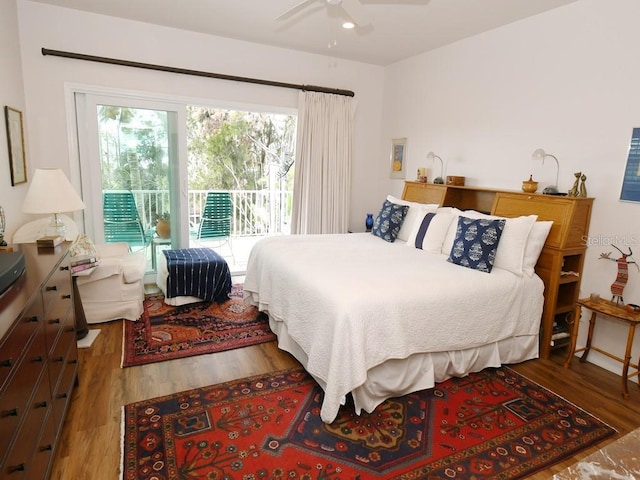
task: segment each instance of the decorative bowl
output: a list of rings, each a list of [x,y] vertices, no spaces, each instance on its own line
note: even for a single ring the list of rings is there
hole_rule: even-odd
[[[532,177],[528,178],[530,179],[522,182],[522,190],[527,193],[535,193],[538,188],[538,182],[532,180]]]

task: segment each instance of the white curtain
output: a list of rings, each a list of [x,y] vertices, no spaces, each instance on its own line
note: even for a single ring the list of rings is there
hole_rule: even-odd
[[[299,99],[292,218],[292,234],[347,233],[350,199],[353,134],[353,119],[356,103],[353,97],[315,92],[300,92]]]

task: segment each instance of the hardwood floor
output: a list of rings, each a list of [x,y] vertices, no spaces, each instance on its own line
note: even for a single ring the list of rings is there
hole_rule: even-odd
[[[218,353],[124,369],[120,368],[122,341],[122,320],[113,323],[90,326],[102,330],[91,348],[80,350],[79,384],[74,394],[57,451],[50,479],[60,480],[119,480],[120,457],[121,409],[123,405],[145,399],[261,373],[298,366],[298,362],[286,353],[279,350],[274,342]],[[533,360],[512,367],[530,379],[546,387],[598,417],[616,429],[618,433],[615,437],[530,478],[544,480],[603,446],[640,426],[640,390],[635,383],[630,383],[630,399],[622,400],[620,377],[591,364],[582,364],[575,360],[570,370],[563,369],[564,351],[549,360]]]

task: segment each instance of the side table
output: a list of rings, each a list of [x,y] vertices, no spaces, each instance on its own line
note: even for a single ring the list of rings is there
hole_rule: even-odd
[[[594,350],[623,364],[622,375],[622,397],[628,400],[629,396],[627,381],[628,377],[638,376],[638,364],[631,363],[631,353],[636,326],[640,321],[640,314],[631,312],[611,301],[603,299],[593,300],[590,297],[577,300],[575,308],[575,321],[573,322],[571,334],[571,342],[568,355],[564,365],[565,368],[569,368],[573,357],[577,352],[584,351],[580,358],[580,362],[585,362],[590,350]],[[596,320],[599,315],[605,319],[626,323],[628,326],[628,332],[624,359],[619,357],[604,350],[592,345],[594,331]],[[577,335],[582,308],[586,308],[592,311],[591,315],[587,339],[585,347],[576,349]],[[636,370],[629,376],[629,367]]]
[[[167,246],[171,247],[171,239],[169,238],[153,237],[151,241],[151,247],[152,269],[157,271],[157,251],[158,247]]]

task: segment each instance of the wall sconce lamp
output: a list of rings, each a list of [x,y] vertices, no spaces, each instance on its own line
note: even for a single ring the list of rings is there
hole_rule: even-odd
[[[554,185],[548,186],[544,188],[543,193],[546,194],[555,194],[559,193],[558,187],[559,167],[559,163],[557,158],[553,155],[546,153],[543,149],[539,148],[534,151],[532,155],[532,160],[541,160],[543,165],[546,157],[549,157],[554,159],[556,163],[556,181]]]
[[[22,207],[23,212],[33,214],[53,214],[51,221],[45,230],[45,235],[56,235],[66,237],[66,227],[63,221],[57,216],[62,213],[83,210],[85,205],[61,169],[36,169]]]
[[[436,177],[433,181],[434,184],[444,184],[444,181],[442,176],[443,174],[443,160],[433,152],[429,152],[426,157],[426,158],[432,162],[436,159],[440,161],[441,168],[440,172],[440,176]]]

